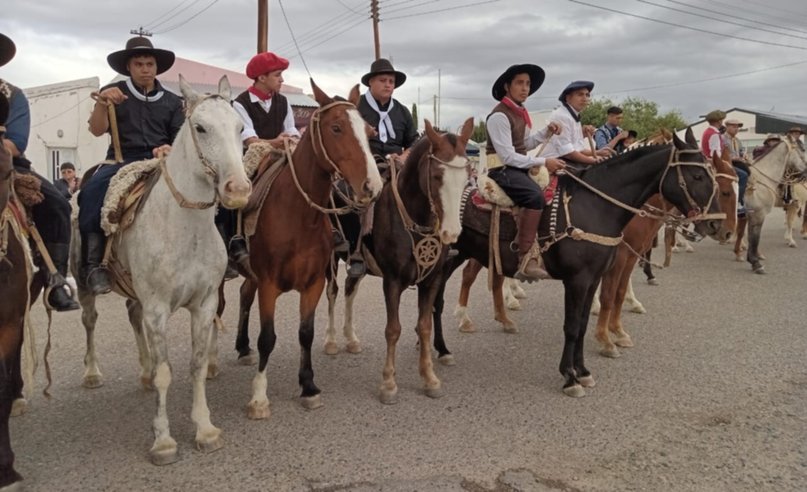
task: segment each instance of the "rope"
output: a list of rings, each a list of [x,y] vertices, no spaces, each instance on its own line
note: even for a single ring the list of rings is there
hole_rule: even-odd
[[[211,207],[217,203],[217,195],[211,202],[193,201],[187,200],[184,196],[176,187],[166,167],[166,159],[164,155],[159,161],[159,169],[172,195],[180,207],[190,209],[203,210]]]

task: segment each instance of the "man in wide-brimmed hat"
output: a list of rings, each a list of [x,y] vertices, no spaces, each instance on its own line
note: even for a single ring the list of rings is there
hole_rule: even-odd
[[[580,121],[580,113],[589,105],[594,83],[590,81],[579,80],[572,82],[565,87],[559,96],[560,106],[553,111],[550,116],[550,121],[558,123],[561,128],[559,135],[551,139],[546,148],[544,155],[548,157],[558,157],[562,159],[587,165],[595,164],[612,153],[610,149],[601,149],[593,154],[586,140],[586,136],[593,136],[595,129],[590,126],[583,127]]]
[[[794,143],[799,147],[802,152],[805,150],[803,142],[801,140],[801,136],[805,134],[804,130],[800,127],[796,126],[791,128],[787,131],[786,136],[790,139],[792,143]]]
[[[121,167],[132,162],[161,156],[169,152],[172,144],[184,120],[181,98],[172,92],[165,90],[156,77],[170,68],[174,64],[175,56],[171,51],[155,48],[148,38],[138,36],[128,40],[124,49],[111,53],[106,59],[112,69],[127,78],[102,88],[89,120],[90,133],[100,137],[111,130],[108,115],[108,105],[116,105],[116,118],[123,162],[105,163],[84,185],[78,196],[79,210],[79,227],[82,237],[82,255],[85,267],[84,280],[96,296],[111,291],[111,281],[108,270],[101,265],[104,253],[106,238],[100,223],[101,210],[104,198],[111,179]],[[108,162],[114,160],[114,149],[111,144],[106,154]]]
[[[524,104],[527,98],[539,89],[546,77],[542,68],[533,64],[519,64],[511,66],[500,75],[492,86],[492,95],[498,102],[486,119],[488,177],[492,178],[521,210],[518,215],[518,229],[517,240],[519,267],[516,278],[529,281],[549,278],[548,274],[542,267],[540,254],[535,243],[538,226],[545,203],[542,190],[529,175],[529,170],[536,166],[546,166],[549,172],[553,173],[564,167],[563,161],[557,158],[536,157],[528,156],[527,151],[533,149],[557,132],[558,126],[554,123],[531,135],[532,121]]]
[[[51,182],[38,174],[31,168],[31,163],[25,156],[30,133],[31,116],[28,100],[20,89],[0,78],[0,94],[7,98],[9,103],[9,115],[6,122],[0,121],[0,125],[6,125],[6,132],[3,144],[12,156],[14,168],[17,173],[36,177],[40,182],[40,190],[44,197],[43,201],[32,207],[31,212],[34,223],[44,242],[45,250],[41,250],[36,260],[39,268],[49,272],[48,286],[51,288],[45,301],[56,311],[78,310],[79,306],[72,297],[72,293],[66,282],[71,232],[70,227],[70,205]],[[16,47],[12,40],[4,34],[0,34],[0,68],[8,63],[16,55]],[[50,272],[44,256],[49,256],[57,271]],[[36,250],[39,244],[33,244]]]
[[[746,149],[742,142],[737,136],[739,129],[743,127],[743,123],[739,119],[733,118],[724,120],[725,132],[723,136],[723,144],[728,147],[730,155],[731,163],[735,169],[738,179],[738,217],[745,217],[745,202],[744,198],[750,171],[746,161]]]

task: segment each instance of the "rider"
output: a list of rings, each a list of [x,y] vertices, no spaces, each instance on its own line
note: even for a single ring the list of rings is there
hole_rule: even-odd
[[[384,164],[388,155],[396,155],[399,160],[405,160],[409,149],[417,139],[417,127],[408,108],[392,97],[394,91],[406,81],[407,76],[402,72],[395,70],[389,60],[381,58],[372,63],[369,72],[362,76],[361,83],[369,88],[359,100],[358,111],[363,118],[375,131],[369,138],[370,149],[377,163]],[[362,257],[354,253],[349,257],[347,273],[351,277],[360,277],[367,271]],[[359,238],[359,224],[353,224],[345,230],[351,251],[356,251]]]
[[[541,131],[531,135],[532,122],[524,103],[543,83],[546,74],[540,66],[529,64],[510,66],[494,83],[492,89],[493,98],[500,102],[493,108],[486,121],[488,177],[492,178],[521,210],[518,215],[518,235],[517,240],[519,268],[516,278],[530,281],[549,278],[549,274],[542,268],[540,255],[534,248],[538,226],[545,203],[543,194],[538,184],[529,177],[529,168],[544,165],[551,174],[565,167],[564,162],[558,158],[530,157],[525,153],[537,146],[558,130],[558,124],[552,123]]]
[[[125,49],[111,53],[107,58],[110,67],[118,73],[128,78],[103,87],[89,119],[89,129],[93,135],[100,136],[111,131],[108,116],[108,106],[113,103],[116,107],[116,119],[122,154],[122,162],[101,165],[84,185],[78,196],[79,210],[79,224],[82,240],[82,257],[85,267],[84,280],[95,296],[109,292],[112,286],[108,270],[101,264],[105,253],[106,237],[101,226],[101,210],[106,192],[112,178],[120,168],[132,162],[163,156],[170,151],[172,143],[184,121],[182,101],[179,96],[163,88],[156,76],[168,70],[174,64],[175,56],[171,51],[154,48],[150,40],[139,36],[128,40]],[[109,162],[114,159],[114,148],[110,145],[106,158]]]
[[[787,131],[786,135],[791,141],[797,145],[803,153],[805,149],[804,143],[800,140],[801,136],[805,134],[804,130],[800,127],[792,127]]]
[[[282,74],[289,66],[288,60],[270,52],[263,52],[252,57],[246,67],[246,75],[253,80],[253,85],[236,97],[233,102],[233,107],[245,125],[241,137],[245,149],[254,142],[265,141],[277,148],[283,148],[285,138],[299,138],[300,134],[295,125],[294,114],[290,101],[279,91],[284,81]],[[242,271],[250,272],[249,255],[245,238],[237,232],[237,211],[220,208],[215,219],[224,234],[229,255],[233,262],[241,266]]]
[[[591,136],[594,132],[594,128],[588,125],[584,127],[580,122],[580,113],[589,105],[594,83],[589,81],[574,81],[565,87],[558,98],[562,105],[552,112],[549,119],[560,125],[560,133],[550,140],[543,155],[547,157],[558,157],[565,160],[588,165],[595,164],[600,161],[600,157],[607,157],[613,152],[609,149],[599,149],[594,155],[586,141],[585,135]]]
[[[606,123],[597,129],[594,134],[594,139],[597,149],[611,148],[617,155],[625,151],[625,141],[629,136],[628,131],[619,128],[623,118],[623,109],[617,106],[612,106],[607,109]]]
[[[737,136],[738,130],[743,127],[743,123],[737,119],[728,119],[724,121],[726,131],[723,136],[724,142],[729,150],[731,158],[731,163],[735,169],[738,179],[738,199],[739,203],[738,212],[738,217],[743,217],[745,213],[745,193],[750,172],[746,158],[746,149],[742,142]]]
[[[48,285],[52,287],[47,299],[47,304],[57,311],[67,311],[79,308],[65,279],[67,273],[70,237],[70,204],[52,184],[33,170],[30,161],[24,156],[30,133],[30,108],[23,91],[0,78],[0,93],[4,93],[10,104],[8,119],[5,123],[6,133],[3,143],[12,156],[14,169],[17,173],[33,176],[39,179],[44,200],[31,208],[32,218],[44,242],[45,250],[40,250],[40,256],[37,260],[39,268],[48,271],[45,255],[49,255],[57,271],[49,273]],[[16,54],[16,47],[11,39],[0,33],[0,67],[9,62]]]

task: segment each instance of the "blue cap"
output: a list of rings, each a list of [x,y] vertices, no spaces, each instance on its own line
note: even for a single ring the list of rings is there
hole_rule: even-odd
[[[558,98],[560,102],[565,102],[565,98],[568,94],[577,90],[585,88],[589,90],[589,91],[593,91],[594,83],[590,81],[579,80],[570,83],[562,92]]]

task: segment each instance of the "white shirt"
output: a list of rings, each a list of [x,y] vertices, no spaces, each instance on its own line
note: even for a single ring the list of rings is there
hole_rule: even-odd
[[[511,126],[509,120],[505,114],[501,112],[495,112],[487,119],[486,128],[493,147],[497,155],[504,165],[520,168],[529,168],[538,165],[545,165],[545,157],[533,157],[526,155],[517,153],[512,143],[512,139]],[[527,150],[533,149],[545,140],[548,132],[546,128],[542,131],[529,135],[530,128],[525,126],[524,142]]]
[[[250,138],[257,136],[253,123],[246,110],[239,102],[233,100],[233,107],[241,118],[244,125],[244,128],[241,134],[242,142]],[[283,123],[283,132],[297,137],[301,136],[295,126],[293,109],[288,98],[286,98],[288,108],[286,116]],[[271,107],[273,98],[263,101],[250,92],[249,94],[250,102],[257,102],[268,113]]]
[[[719,132],[719,127],[714,125],[709,125],[717,131],[710,136],[708,143],[708,148],[710,151],[710,157],[714,154],[722,155],[722,136]]]
[[[558,124],[561,128],[561,133],[553,136],[547,145],[543,154],[546,157],[560,158],[575,151],[582,151],[588,148],[587,141],[583,135],[581,123],[577,122],[569,111],[565,106],[561,105],[551,113],[549,120]]]

